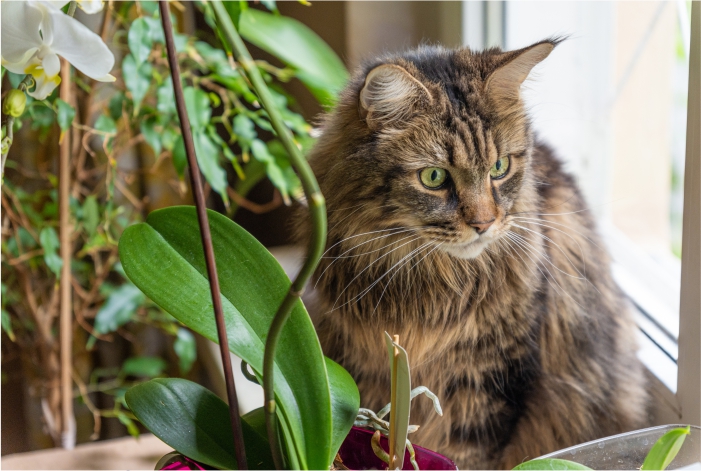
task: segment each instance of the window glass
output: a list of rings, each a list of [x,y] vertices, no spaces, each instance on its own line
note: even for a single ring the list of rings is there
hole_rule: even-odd
[[[504,44],[507,49],[521,48],[548,36],[568,36],[536,70],[525,86],[524,97],[530,109],[537,136],[552,147],[576,176],[594,215],[599,221],[615,260],[614,271],[618,281],[638,306],[675,339],[678,334],[678,315],[684,156],[685,150],[690,2],[548,2],[510,1],[505,3]]]

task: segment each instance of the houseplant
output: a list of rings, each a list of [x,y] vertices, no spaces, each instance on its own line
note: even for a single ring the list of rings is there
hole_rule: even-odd
[[[132,388],[126,395],[127,404],[140,421],[156,435],[191,459],[224,468],[246,467],[246,462],[256,468],[286,467],[306,469],[325,469],[330,466],[356,418],[359,402],[357,386],[344,369],[323,355],[311,321],[299,298],[304,285],[316,266],[325,244],[325,206],[314,177],[274,106],[266,85],[236,30],[236,12],[227,11],[221,3],[213,3],[212,8],[238,59],[301,179],[315,229],[306,263],[292,284],[275,260],[252,236],[222,215],[205,212],[191,137],[188,133],[189,123],[180,83],[166,3],[160,3],[173,80],[197,204],[197,216],[194,208],[181,207],[169,208],[151,213],[145,223],[127,228],[120,241],[120,257],[127,275],[143,292],[180,321],[205,337],[220,343],[226,375],[229,348],[250,366],[266,391],[266,406],[247,414],[237,423],[235,390],[230,374],[227,378],[232,421],[229,428],[224,403],[196,383],[174,379],[156,379]],[[212,300],[215,308],[216,324],[210,313]],[[236,452],[231,451],[232,434]],[[214,267],[214,254],[219,266]]]

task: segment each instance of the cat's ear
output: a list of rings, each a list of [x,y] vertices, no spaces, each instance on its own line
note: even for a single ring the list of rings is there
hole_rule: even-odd
[[[359,95],[359,113],[371,129],[375,129],[400,122],[408,118],[420,107],[431,103],[432,99],[426,87],[402,67],[391,64],[385,64],[376,67],[367,74],[364,85]]]
[[[513,56],[508,58],[507,62],[490,74],[486,84],[486,90],[489,96],[497,102],[504,105],[512,104],[518,101],[521,83],[523,83],[531,71],[533,67],[545,59],[561,40],[548,40],[517,51],[510,52],[505,54]]]

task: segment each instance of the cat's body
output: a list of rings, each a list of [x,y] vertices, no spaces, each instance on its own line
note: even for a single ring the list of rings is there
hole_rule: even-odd
[[[379,60],[357,75],[326,122],[324,133],[309,159],[328,203],[329,248],[316,273],[317,325],[324,352],[342,364],[358,382],[362,406],[377,410],[389,401],[389,377],[383,331],[398,335],[409,354],[413,386],[425,385],[440,397],[445,416],[436,416],[429,400],[419,397],[413,402],[411,422],[422,426],[411,438],[415,443],[443,452],[463,468],[507,468],[547,452],[642,425],[646,419],[642,369],[635,357],[634,327],[624,298],[611,278],[608,257],[595,231],[593,221],[573,181],[547,147],[535,146],[517,89],[532,67],[547,55],[556,43],[548,41],[512,53],[425,49]],[[436,187],[432,179],[446,178]]]

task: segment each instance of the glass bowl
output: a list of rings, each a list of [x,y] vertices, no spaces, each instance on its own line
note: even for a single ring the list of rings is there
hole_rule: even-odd
[[[654,444],[663,434],[672,429],[687,426],[685,425],[672,424],[633,431],[596,440],[568,448],[542,456],[538,459],[554,458],[574,461],[596,470],[635,470],[640,468],[644,461],[645,457]],[[686,438],[678,454],[668,467],[669,470],[682,469],[701,469],[701,427],[691,425],[691,433]]]

